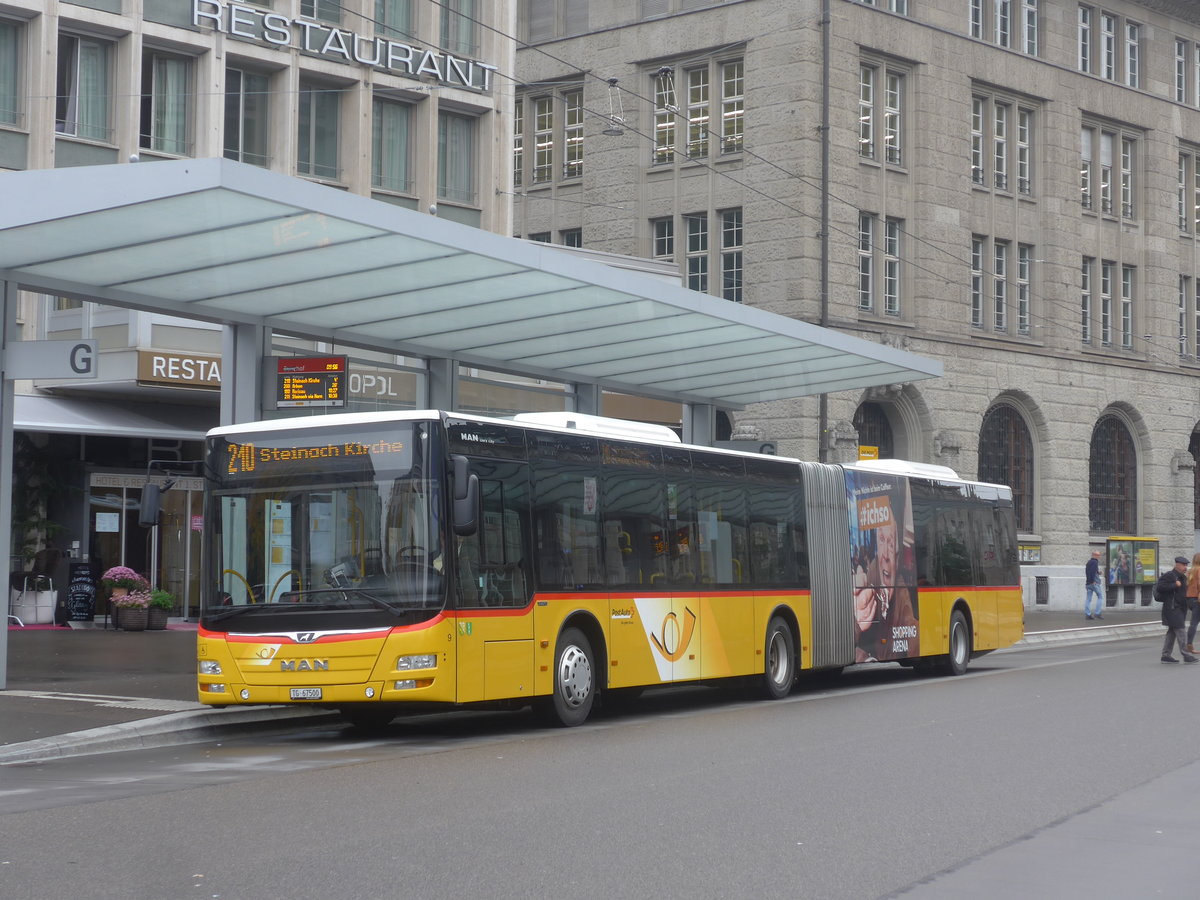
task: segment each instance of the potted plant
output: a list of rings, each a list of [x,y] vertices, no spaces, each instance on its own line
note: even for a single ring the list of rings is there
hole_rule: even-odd
[[[129,567],[119,565],[110,568],[103,573],[100,580],[101,586],[108,590],[110,599],[110,606],[112,610],[114,627],[120,627],[118,622],[120,606],[116,602],[118,598],[125,595],[134,590],[149,590],[149,583],[145,578]]]
[[[120,611],[118,626],[124,630],[131,631],[141,631],[146,630],[148,623],[148,614],[151,595],[148,589],[136,589],[120,595],[115,595],[112,599],[113,606]]]
[[[148,630],[165,630],[170,612],[174,607],[174,596],[169,592],[162,589],[155,589],[150,592],[150,598],[148,608]]]

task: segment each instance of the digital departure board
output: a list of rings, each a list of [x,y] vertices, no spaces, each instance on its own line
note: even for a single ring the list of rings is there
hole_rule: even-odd
[[[209,440],[210,472],[216,479],[229,485],[250,481],[280,478],[311,477],[358,480],[401,476],[410,471],[413,464],[411,424],[406,423],[383,429],[322,429],[319,434],[311,430],[303,432],[246,432],[235,437],[214,437]]]
[[[345,407],[345,382],[347,371],[347,356],[336,357],[282,358],[277,359],[277,388],[276,407],[281,408],[310,407]]]

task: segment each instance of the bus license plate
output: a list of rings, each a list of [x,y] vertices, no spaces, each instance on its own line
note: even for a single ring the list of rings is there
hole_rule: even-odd
[[[322,688],[292,688],[290,691],[290,699],[295,700],[320,700],[322,697]]]

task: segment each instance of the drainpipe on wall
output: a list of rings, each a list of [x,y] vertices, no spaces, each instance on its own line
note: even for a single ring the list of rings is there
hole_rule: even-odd
[[[830,0],[821,0],[821,86],[820,157],[821,172],[820,197],[820,230],[818,235],[820,244],[819,278],[820,326],[827,329],[829,322],[829,221],[830,89],[830,41],[831,21]],[[818,460],[827,463],[829,456],[829,423],[828,394],[823,392],[819,396]]]

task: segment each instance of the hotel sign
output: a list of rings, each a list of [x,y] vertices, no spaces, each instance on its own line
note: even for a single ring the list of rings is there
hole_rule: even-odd
[[[429,76],[441,84],[491,91],[492,74],[498,67],[447,53],[373,35],[363,35],[326,23],[289,16],[223,0],[193,0],[193,25],[209,24],[215,31],[278,47],[290,47],[336,61],[380,68],[414,78]]]

